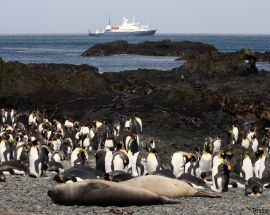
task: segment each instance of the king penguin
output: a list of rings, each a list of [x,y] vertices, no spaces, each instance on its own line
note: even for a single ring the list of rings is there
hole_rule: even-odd
[[[175,152],[172,156],[170,164],[171,168],[171,169],[173,173],[176,178],[181,176],[185,171],[185,165],[188,160],[191,156],[190,153],[182,151],[177,151],[179,152]]]
[[[207,138],[205,141],[203,154],[202,154],[201,158],[199,162],[199,174],[197,175],[202,175],[200,174],[206,172],[211,171],[212,154],[212,148],[211,143],[212,143],[211,139]]]
[[[35,145],[31,147],[29,154],[29,176],[35,177],[39,177],[43,175],[43,171],[48,167],[48,156],[49,152],[48,148],[39,144],[38,145],[36,141],[33,144]]]
[[[253,167],[251,159],[248,152],[246,151],[245,151],[242,156],[242,161],[240,167],[240,175],[243,179],[247,181],[249,178],[253,177]]]
[[[212,190],[216,192],[227,192],[228,190],[229,181],[230,177],[230,173],[231,169],[232,169],[230,165],[227,161],[223,160],[220,164],[217,169],[218,169],[217,173],[213,176],[213,184],[211,187]]]
[[[121,142],[117,144],[117,149],[113,155],[112,164],[112,171],[114,171],[119,170],[124,171],[125,167],[128,166],[129,162],[128,154],[124,148],[123,142]]]
[[[76,147],[71,154],[71,167],[78,164],[82,164],[84,165],[86,160],[88,159],[88,155],[86,151],[79,147]]]
[[[157,153],[156,149],[152,149],[148,154],[147,158],[146,162],[147,160],[147,173],[150,174],[153,172],[158,171],[156,170],[161,170],[161,161]]]

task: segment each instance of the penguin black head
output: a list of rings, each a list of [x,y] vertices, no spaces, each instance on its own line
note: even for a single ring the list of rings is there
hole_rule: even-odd
[[[232,168],[230,164],[226,163],[224,163],[222,164],[223,170],[223,175],[227,175],[231,172]]]
[[[264,153],[264,148],[262,147],[258,147],[257,151],[255,153],[256,158],[257,158],[261,157]]]
[[[123,148],[124,146],[123,141],[121,141],[116,144],[117,150],[119,150]]]
[[[226,160],[230,161],[232,159],[233,155],[232,151],[228,150],[230,151],[226,151],[225,153],[226,155],[225,156]]]
[[[38,145],[38,140],[36,139],[32,141],[32,145],[34,146]]]
[[[225,150],[221,151],[220,156],[221,158],[225,159],[226,155],[225,151],[223,151]]]
[[[157,152],[158,151],[154,148],[151,148],[150,151],[150,153],[152,153],[156,154]]]
[[[64,175],[60,174],[56,175],[53,179],[57,182],[60,183],[64,183],[65,181]]]
[[[251,197],[256,198],[261,196],[263,192],[263,186],[260,182],[255,179],[257,178],[251,178],[246,182],[245,187],[245,195]]]
[[[105,179],[103,180],[112,181],[113,178],[111,174],[109,173],[105,173],[103,178]]]

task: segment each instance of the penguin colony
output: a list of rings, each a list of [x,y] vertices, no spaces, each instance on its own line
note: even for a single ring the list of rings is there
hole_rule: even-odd
[[[1,163],[0,170],[0,181],[5,182],[7,174],[35,177],[45,177],[48,172],[52,173],[55,181],[70,187],[72,183],[78,186],[87,186],[86,190],[95,189],[105,189],[109,187],[112,191],[111,195],[117,191],[126,192],[125,186],[136,187],[136,192],[141,189],[142,193],[150,198],[148,200],[135,197],[128,202],[111,202],[111,204],[148,204],[179,203],[171,199],[163,199],[167,197],[191,196],[218,197],[212,193],[198,190],[207,189],[219,193],[238,188],[243,189],[246,196],[256,197],[261,196],[264,189],[270,188],[270,128],[265,128],[263,138],[259,141],[257,137],[257,130],[252,124],[241,138],[238,128],[234,125],[229,128],[227,141],[222,140],[219,134],[214,138],[210,137],[205,138],[202,150],[196,148],[193,152],[179,151],[172,154],[169,165],[165,168],[157,152],[156,142],[153,138],[145,144],[141,144],[140,139],[143,129],[142,121],[136,114],[120,123],[120,121],[114,122],[110,127],[107,122],[93,121],[90,126],[68,119],[61,123],[54,119],[50,121],[45,114],[38,111],[33,111],[24,118],[14,110],[1,109],[0,116],[0,159]],[[164,183],[171,184],[176,182],[185,183],[178,186],[189,186],[182,189],[188,190],[191,194],[180,191],[176,195],[173,191],[156,188],[156,183]],[[70,204],[67,202],[63,202],[55,190],[69,189],[62,186],[48,191],[48,195],[58,204]],[[88,161],[91,156],[95,156],[96,164],[95,169],[89,166]],[[64,159],[70,163],[69,168],[64,168]],[[91,205],[100,204],[91,199]],[[150,186],[149,179],[153,182],[154,189]],[[81,191],[78,195],[82,195],[84,187]],[[78,200],[73,200],[78,204]],[[103,200],[102,205],[106,205]],[[149,183],[148,187],[144,185]]]

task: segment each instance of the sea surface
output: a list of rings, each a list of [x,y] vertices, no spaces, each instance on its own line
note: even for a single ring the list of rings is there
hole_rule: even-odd
[[[106,57],[82,57],[81,54],[90,47],[99,43],[103,43],[115,40],[126,40],[130,43],[137,43],[145,41],[157,41],[165,39],[169,39],[173,41],[197,41],[209,44],[212,44],[222,52],[238,51],[242,48],[249,48],[255,51],[261,52],[270,51],[270,35],[211,35],[189,34],[157,34],[153,36],[98,36],[90,37],[86,34],[76,35],[0,35],[0,56],[6,61],[19,61],[25,63],[50,63],[81,64],[88,64],[97,67],[100,72],[118,71],[131,70],[141,68],[168,70],[179,66],[184,63],[181,61],[175,61],[176,57],[162,57],[131,55],[118,55]],[[270,70],[270,62],[259,62],[257,64],[258,68],[263,69]]]

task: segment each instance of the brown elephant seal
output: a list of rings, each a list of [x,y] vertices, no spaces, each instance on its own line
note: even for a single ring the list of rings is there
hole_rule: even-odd
[[[102,206],[119,206],[142,205],[170,204],[178,204],[180,200],[170,199],[166,197],[160,196],[148,190],[142,188],[132,187],[127,185],[114,182],[93,179],[69,184],[64,184],[58,185],[48,191],[48,196],[51,197],[54,203],[65,205],[85,205],[89,206],[93,205]]]
[[[165,196],[170,198],[183,197],[208,197],[212,198],[221,197],[215,193],[211,192],[203,191],[199,191],[187,183],[183,181],[166,177],[162,176],[152,175],[148,175],[146,176],[141,176],[127,181],[121,182],[120,181],[121,184],[130,186],[136,188],[141,188],[146,189],[153,192],[160,196]]]

